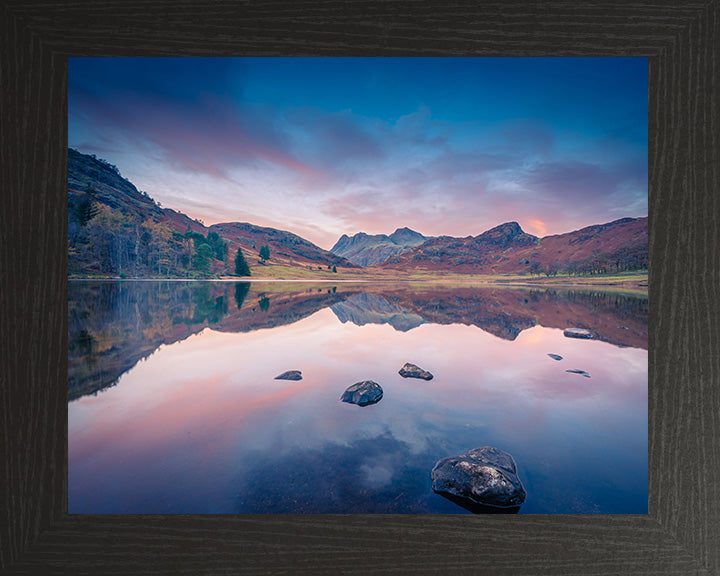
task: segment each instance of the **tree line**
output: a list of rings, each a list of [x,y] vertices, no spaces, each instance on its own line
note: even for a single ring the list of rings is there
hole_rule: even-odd
[[[610,274],[637,271],[643,271],[648,269],[648,251],[633,250],[628,248],[620,248],[616,252],[601,258],[589,258],[585,260],[576,262],[569,262],[564,264],[556,263],[542,264],[536,261],[526,261],[530,275],[556,276],[559,272],[570,275],[587,275]]]
[[[69,274],[73,276],[165,277],[210,277],[214,275],[235,273],[241,276],[250,276],[250,270],[240,249],[236,251],[234,266],[228,263],[229,244],[216,232],[211,231],[205,236],[188,228],[184,234],[174,231],[169,223],[148,217],[144,219],[116,210],[93,198],[91,191],[82,194],[68,194],[68,260]],[[269,259],[269,248],[262,255]]]

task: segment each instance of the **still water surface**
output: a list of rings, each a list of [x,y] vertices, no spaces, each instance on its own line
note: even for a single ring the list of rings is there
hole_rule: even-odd
[[[433,492],[430,472],[437,460],[488,444],[512,453],[528,496],[519,513],[647,513],[647,298],[606,293],[426,285],[315,285],[214,282],[71,282],[69,287],[69,513],[469,513],[465,509]],[[362,407],[338,401],[343,391],[355,382],[371,379],[385,389],[380,403]],[[397,370],[410,361],[435,374],[432,381],[401,378]],[[562,332],[569,325],[588,328],[593,340],[568,339]],[[274,380],[275,375],[294,368],[303,371],[301,381]],[[568,373],[568,369],[585,370],[591,377]]]

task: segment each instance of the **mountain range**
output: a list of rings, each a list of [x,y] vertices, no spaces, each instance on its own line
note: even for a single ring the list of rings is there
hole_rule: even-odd
[[[363,266],[382,263],[392,256],[403,253],[426,242],[429,238],[404,226],[389,235],[382,234],[372,235],[360,232],[348,238],[344,233],[330,251],[349,260],[354,263]]]
[[[458,238],[445,236],[430,239],[419,246],[389,258],[381,264],[382,267],[400,270],[419,270],[434,271],[451,269],[456,272],[486,274],[544,273],[550,275],[560,272],[581,273],[605,273],[648,268],[648,217],[640,218],[625,218],[604,224],[591,226],[567,233],[539,238],[524,232],[517,222],[504,223],[475,237]]]
[[[218,223],[210,226],[170,208],[164,208],[122,176],[116,167],[101,159],[68,149],[68,223],[69,273],[76,276],[109,275],[182,277],[233,274],[235,255],[240,248],[252,271],[266,262],[260,258],[260,247],[269,247],[268,264],[296,269],[331,270],[351,269],[403,274],[415,271],[487,274],[594,273],[646,269],[648,264],[648,218],[625,218],[558,235],[540,238],[524,232],[517,222],[507,222],[477,235],[462,238],[449,236],[429,237],[405,227],[398,228],[391,235],[358,233],[352,236],[342,235],[329,252],[290,232],[239,222]]]

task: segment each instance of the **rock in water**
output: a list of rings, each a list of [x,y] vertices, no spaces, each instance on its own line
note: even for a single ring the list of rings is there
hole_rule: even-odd
[[[302,376],[301,371],[297,370],[291,370],[283,373],[275,377],[275,379],[286,380],[301,380]]]
[[[360,406],[364,406],[377,403],[383,397],[383,390],[380,385],[373,381],[363,381],[355,384],[346,389],[340,399],[344,402],[356,404]]]
[[[405,365],[400,369],[399,374],[403,377],[407,378],[409,377],[418,378],[426,380],[431,380],[434,376],[429,372],[424,370],[413,364],[409,363],[405,363]]]
[[[485,446],[470,451],[464,455],[448,457],[438,461],[432,471],[433,487],[434,491],[473,511],[478,508],[482,510],[483,506],[496,507],[508,512],[516,512],[525,500],[526,492],[516,473],[516,465],[511,455],[495,447]]]
[[[559,361],[563,359],[563,357],[559,355],[551,353],[549,353],[548,356],[555,360]]]
[[[584,339],[588,339],[593,338],[591,334],[588,330],[579,328],[566,328],[564,331],[564,336],[567,337]]]
[[[565,371],[569,373],[579,374],[588,378],[590,378],[591,377],[589,373],[583,370],[575,369],[570,369]]]

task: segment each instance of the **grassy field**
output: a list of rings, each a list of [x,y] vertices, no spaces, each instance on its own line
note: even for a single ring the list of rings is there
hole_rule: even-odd
[[[648,273],[644,272],[584,276],[576,275],[539,276],[523,275],[480,275],[423,271],[403,272],[378,268],[341,268],[336,272],[326,268],[318,269],[269,263],[265,265],[259,265],[251,267],[252,277],[222,276],[221,280],[249,280],[255,282],[266,281],[273,282],[281,280],[290,281],[287,289],[298,289],[298,284],[315,283],[390,282],[438,283],[442,284],[556,287],[566,289],[594,289],[601,288],[605,291],[615,291],[647,295]]]
[[[567,288],[590,288],[597,287],[647,294],[648,274],[644,272],[584,276],[576,275],[539,276],[523,275],[479,275],[422,271],[402,272],[375,268],[339,269],[336,273],[326,269],[311,269],[279,265],[269,264],[252,268],[252,276],[248,279],[253,281],[270,280],[287,280],[317,282],[410,282],[479,285],[498,285],[539,286]],[[229,279],[239,279],[235,277],[225,277]]]

